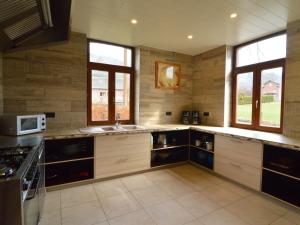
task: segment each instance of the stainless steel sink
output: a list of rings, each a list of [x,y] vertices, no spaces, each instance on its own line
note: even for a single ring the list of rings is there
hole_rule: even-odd
[[[144,127],[135,125],[122,125],[121,127],[126,130],[139,130],[146,129]]]
[[[118,127],[114,126],[104,126],[90,127],[78,129],[81,131],[79,132],[88,133],[96,133],[107,132],[122,131],[139,130],[145,129],[144,127],[135,125],[122,125]]]

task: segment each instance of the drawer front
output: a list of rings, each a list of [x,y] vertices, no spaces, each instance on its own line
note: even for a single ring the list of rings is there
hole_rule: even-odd
[[[137,134],[119,135],[101,136],[97,136],[95,139],[95,146],[97,150],[105,149],[106,147],[110,148],[114,146],[119,147],[121,147],[125,145],[132,145],[149,143],[150,145],[150,133],[143,133],[141,134]]]
[[[215,156],[219,156],[219,158],[224,157],[228,158],[238,163],[243,164],[260,169],[262,168],[262,155],[263,147],[262,143],[258,143],[250,141],[242,140],[236,138],[226,137],[218,135],[216,135],[215,140]]]
[[[138,154],[129,154],[120,156],[108,157],[104,157],[96,158],[95,167],[95,174],[96,178],[101,178],[118,175],[144,170],[150,168],[150,151],[147,153],[142,152]]]
[[[254,189],[259,191],[261,186],[261,169],[256,168],[248,166],[248,165],[240,163],[236,163],[236,162],[232,160],[222,156],[221,158],[217,156],[215,156],[215,162],[214,166],[215,172],[231,179],[236,181],[237,182]]]

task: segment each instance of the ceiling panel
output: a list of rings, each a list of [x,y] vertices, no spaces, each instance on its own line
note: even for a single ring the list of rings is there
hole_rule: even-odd
[[[145,1],[137,0],[73,0],[72,13],[72,30],[85,33],[91,38],[134,46],[142,45],[152,47],[194,55],[225,44],[232,45],[236,45],[255,38],[285,29],[288,22],[294,21],[300,19],[300,10],[295,10],[300,8],[300,0],[184,0],[149,0]],[[138,24],[133,25],[129,22],[133,18],[138,19]],[[239,16],[235,19],[231,19],[230,14],[234,12]],[[186,38],[190,33],[195,37],[191,41]]]

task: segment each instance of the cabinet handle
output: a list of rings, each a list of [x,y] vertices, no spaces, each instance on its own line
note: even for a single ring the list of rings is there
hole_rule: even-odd
[[[236,143],[243,144],[243,142],[239,140],[233,139],[231,139],[231,141]]]
[[[243,168],[239,165],[234,163],[230,163],[231,165],[237,168],[241,169]]]

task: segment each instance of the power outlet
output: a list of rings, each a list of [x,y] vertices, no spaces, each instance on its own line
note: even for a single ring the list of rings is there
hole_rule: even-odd
[[[210,113],[209,115],[209,112],[203,112],[203,116],[205,117],[209,117]]]
[[[172,116],[172,112],[166,112],[165,115],[168,116]]]

